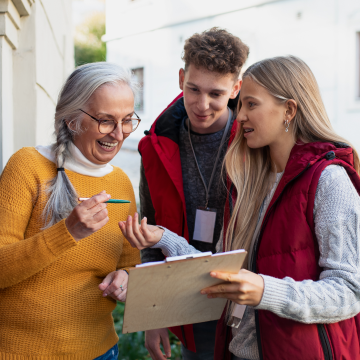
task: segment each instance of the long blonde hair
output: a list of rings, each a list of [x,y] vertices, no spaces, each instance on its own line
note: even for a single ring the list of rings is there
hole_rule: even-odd
[[[282,103],[290,99],[296,100],[297,106],[297,111],[291,125],[294,139],[300,139],[305,142],[314,142],[318,141],[346,143],[351,146],[347,141],[335,133],[326,112],[315,77],[308,66],[299,58],[291,56],[266,59],[256,63],[248,68],[242,78],[250,78],[265,89]],[[249,250],[251,242],[256,226],[261,205],[267,194],[276,170],[271,160],[268,145],[262,148],[252,149],[248,147],[242,126],[235,137],[225,157],[225,167],[228,175],[237,190],[237,197],[226,233],[225,251],[242,248]],[[355,169],[359,174],[359,156],[353,147]],[[239,110],[241,107],[241,102],[239,102]]]

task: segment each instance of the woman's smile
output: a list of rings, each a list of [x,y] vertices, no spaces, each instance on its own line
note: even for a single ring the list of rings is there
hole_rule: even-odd
[[[100,148],[107,152],[110,152],[115,150],[119,142],[107,142],[98,140],[97,143],[99,144]]]

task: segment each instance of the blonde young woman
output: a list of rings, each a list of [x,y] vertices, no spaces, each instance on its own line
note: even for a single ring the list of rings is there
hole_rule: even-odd
[[[114,360],[118,358],[117,337],[113,322],[112,313],[117,301],[125,301],[128,275],[126,269],[140,262],[139,250],[132,248],[119,231],[117,222],[136,212],[136,206],[133,188],[127,175],[120,169],[109,164],[121,148],[124,141],[136,128],[140,120],[134,112],[134,93],[138,87],[129,72],[114,64],[106,63],[85,64],[74,70],[65,83],[60,93],[55,114],[55,129],[56,141],[53,145],[23,148],[12,156],[2,173],[0,185],[0,359],[15,360],[86,360],[95,359]],[[110,197],[130,201],[123,204],[105,204]],[[90,198],[82,202],[77,201],[79,197]]]
[[[202,290],[209,298],[224,297],[231,301],[218,325],[216,359],[234,358],[239,359],[359,359],[360,266],[360,201],[359,156],[346,141],[335,133],[328,119],[315,78],[306,64],[298,58],[290,56],[268,59],[252,65],[244,74],[237,119],[241,126],[226,156],[226,169],[231,183],[229,199],[224,219],[224,250],[244,248],[250,253],[245,268],[236,274],[213,272],[211,276],[224,280],[223,284]],[[171,256],[195,252],[185,241],[166,230],[146,226],[146,219],[142,220],[141,228],[130,218],[119,226],[132,244],[140,249],[149,246],[162,249],[165,254]],[[240,322],[235,315],[240,313],[238,304],[247,306]]]

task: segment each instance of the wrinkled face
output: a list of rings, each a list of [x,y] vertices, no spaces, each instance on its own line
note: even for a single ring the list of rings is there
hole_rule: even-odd
[[[287,108],[286,103],[281,103],[264,88],[256,83],[251,78],[247,77],[243,80],[240,96],[241,107],[236,120],[241,123],[247,143],[250,148],[260,148],[268,145],[270,146],[283,143],[289,135],[285,131],[284,120],[285,122]]]
[[[105,164],[112,160],[120,149],[124,141],[130,134],[123,134],[120,123],[122,120],[131,118],[134,113],[134,97],[132,91],[128,85],[120,83],[116,85],[104,85],[97,89],[91,97],[86,105],[82,110],[99,120],[114,120],[120,122],[115,130],[109,134],[101,134],[98,130],[98,122],[94,120],[87,115],[83,113],[81,126],[83,130],[80,134],[74,136],[74,143],[86,158],[93,163],[98,164]]]
[[[182,68],[179,73],[179,85],[184,94],[184,105],[191,123],[192,130],[198,133],[212,133],[221,130],[225,125],[228,118],[227,104],[229,99],[236,97],[240,89],[240,80],[234,81],[234,75],[230,73],[225,75],[209,71],[203,68],[196,68],[193,64],[189,64],[186,73]]]

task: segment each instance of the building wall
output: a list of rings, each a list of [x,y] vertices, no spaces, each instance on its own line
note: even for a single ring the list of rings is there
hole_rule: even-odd
[[[55,107],[58,93],[66,77],[74,68],[71,11],[71,0],[0,0],[0,12],[1,76],[0,103],[1,107],[0,118],[1,127],[0,168],[2,169],[11,155],[19,149],[25,146],[46,145],[53,141],[53,128]]]
[[[107,60],[132,68],[144,67],[144,111],[140,114],[143,120],[140,131],[136,131],[132,136],[139,139],[164,107],[179,93],[178,82],[178,71],[183,65],[181,57],[185,39],[196,32],[200,32],[215,26],[225,28],[242,39],[250,48],[250,55],[245,68],[257,61],[273,56],[293,54],[300,57],[308,64],[316,76],[326,108],[332,123],[337,131],[355,145],[360,151],[360,81],[359,77],[360,61],[358,32],[360,34],[360,2],[356,0],[296,0],[262,1],[253,0],[217,2],[182,0],[107,0],[106,6],[107,18],[107,32],[104,38],[107,42]]]

